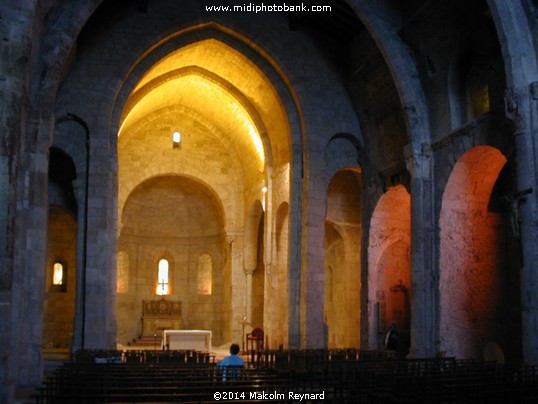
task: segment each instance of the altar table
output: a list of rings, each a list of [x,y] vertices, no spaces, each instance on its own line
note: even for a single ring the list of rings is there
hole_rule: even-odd
[[[187,350],[191,349],[210,353],[212,348],[212,332],[208,330],[163,330],[163,338],[162,342],[163,346],[167,346],[171,350]]]

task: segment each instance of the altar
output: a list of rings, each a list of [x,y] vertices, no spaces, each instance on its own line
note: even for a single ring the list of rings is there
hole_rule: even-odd
[[[181,329],[183,325],[181,313],[181,302],[177,300],[167,300],[162,299],[158,300],[144,300],[142,303],[142,337],[158,336],[160,339],[164,330],[171,329]]]
[[[163,333],[162,346],[172,350],[194,350],[211,353],[212,348],[212,332],[208,330],[164,330]]]

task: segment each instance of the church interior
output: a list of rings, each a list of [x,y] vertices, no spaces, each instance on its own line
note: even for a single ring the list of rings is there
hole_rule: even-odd
[[[72,352],[82,349],[131,349],[144,341],[160,342],[166,330],[209,330],[213,347],[246,346],[247,336],[262,329],[261,345],[271,350],[344,349],[383,351],[386,332],[395,323],[403,356],[410,358],[445,357],[538,365],[538,2],[531,0],[315,0],[242,3],[224,0],[19,0],[0,3],[0,241],[0,402],[16,403],[18,392],[43,383],[48,352]]]

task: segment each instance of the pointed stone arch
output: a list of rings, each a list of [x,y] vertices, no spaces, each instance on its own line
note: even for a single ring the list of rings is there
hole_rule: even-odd
[[[382,337],[391,322],[399,322],[398,327],[401,331],[403,337],[409,337],[410,327],[410,302],[412,289],[411,272],[411,201],[409,193],[403,185],[391,187],[381,197],[376,206],[371,219],[368,249],[368,292],[370,304],[369,329],[369,347],[374,348],[382,348]]]
[[[464,358],[481,358],[484,348],[491,342],[498,344],[503,350],[512,349],[512,342],[507,339],[505,332],[508,323],[514,323],[507,315],[509,305],[516,303],[510,300],[509,287],[516,281],[509,275],[508,264],[510,258],[506,255],[507,231],[507,213],[490,210],[493,190],[501,172],[507,161],[504,155],[497,149],[490,146],[476,146],[465,153],[455,164],[443,194],[440,218],[440,276],[439,280],[440,340],[439,349],[449,355]]]
[[[325,219],[324,256],[324,319],[327,335],[327,343],[330,348],[358,347],[360,339],[360,301],[361,279],[361,255],[362,201],[362,182],[360,171],[355,168],[340,170],[334,175],[329,183],[327,190],[327,210]],[[333,298],[330,302],[327,290],[332,290]]]

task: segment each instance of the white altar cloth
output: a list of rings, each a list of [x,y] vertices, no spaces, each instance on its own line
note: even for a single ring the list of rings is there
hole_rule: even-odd
[[[211,353],[212,347],[212,332],[208,330],[164,330],[162,344],[172,350],[186,350],[193,349],[199,351]]]

